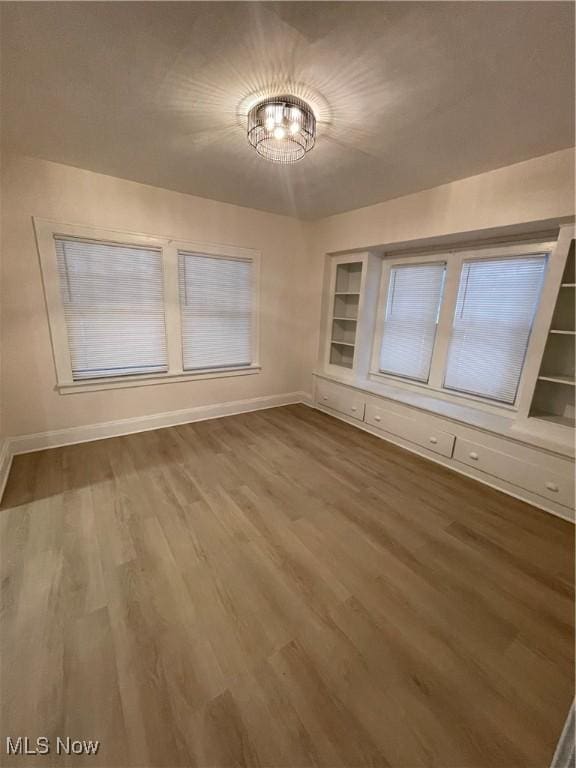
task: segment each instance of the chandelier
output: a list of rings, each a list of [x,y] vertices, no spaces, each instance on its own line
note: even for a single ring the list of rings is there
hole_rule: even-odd
[[[313,111],[305,101],[294,96],[285,95],[276,97],[269,97],[259,102],[249,111],[247,129],[248,141],[260,156],[272,162],[283,164],[291,164],[300,160],[314,147],[316,131],[316,121]]]

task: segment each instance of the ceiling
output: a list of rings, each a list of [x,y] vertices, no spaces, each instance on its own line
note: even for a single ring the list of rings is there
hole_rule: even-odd
[[[200,196],[310,219],[372,204],[574,145],[574,4],[570,2],[230,2],[2,2],[2,125],[5,149]],[[319,115],[318,144],[302,162],[290,167],[276,166],[256,156],[245,137],[245,114],[255,95],[291,91],[311,101]]]

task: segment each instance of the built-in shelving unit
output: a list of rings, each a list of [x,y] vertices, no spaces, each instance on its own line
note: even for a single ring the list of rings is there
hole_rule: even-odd
[[[568,376],[555,375],[553,376],[540,375],[538,378],[543,381],[549,381],[555,383],[564,384],[572,386],[576,386],[576,381]]]
[[[341,368],[352,369],[354,362],[354,358],[363,266],[362,260],[336,264],[336,270],[332,306],[329,363]]]
[[[575,402],[576,390],[575,367],[575,345],[576,341],[575,310],[576,286],[575,242],[573,238],[570,242],[564,271],[542,360],[530,411],[530,417],[567,427],[575,427]]]

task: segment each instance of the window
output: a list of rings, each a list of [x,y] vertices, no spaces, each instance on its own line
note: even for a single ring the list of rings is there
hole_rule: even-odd
[[[35,218],[34,224],[49,322],[58,391],[62,393],[151,385],[164,381],[236,376],[259,373],[259,253],[251,249],[171,240],[167,238],[58,223]]]
[[[533,257],[466,261],[462,266],[447,362],[445,381],[446,388],[481,396],[511,405],[515,400],[533,321],[538,304],[546,266],[546,256],[542,254]]]
[[[214,368],[227,368],[249,366],[252,360],[252,261],[191,253],[179,252],[179,282],[184,370],[198,370]]]
[[[163,288],[162,255],[160,250],[125,245],[57,238],[56,249],[61,295],[67,331],[73,380],[164,372],[168,370]]]
[[[431,263],[395,266],[391,268],[388,295],[381,343],[379,367],[380,371],[422,382],[428,381],[444,284],[446,264]]]
[[[372,349],[371,376],[394,376],[400,388],[422,387],[442,393],[442,399],[449,400],[466,397],[482,401],[481,408],[494,411],[504,407],[517,406],[525,359],[528,354],[531,330],[539,305],[549,257],[555,242],[517,244],[414,256],[400,256],[383,260],[382,290]]]

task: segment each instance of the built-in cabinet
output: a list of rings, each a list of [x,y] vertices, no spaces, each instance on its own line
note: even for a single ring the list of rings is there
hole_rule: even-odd
[[[550,254],[539,306],[530,338],[517,398],[513,406],[500,407],[477,398],[458,397],[437,387],[421,387],[380,377],[371,368],[379,307],[384,253],[372,252],[327,257],[327,277],[324,309],[323,358],[316,375],[315,402],[316,406],[378,435],[454,468],[569,519],[573,519],[574,491],[575,357],[576,330],[575,319],[576,274],[574,226],[563,225],[558,228]]]
[[[345,260],[335,260],[333,266],[333,273],[331,281],[331,298],[330,329],[328,344],[328,358],[327,363],[337,369],[352,369],[354,364],[357,329],[359,318],[361,291],[363,284],[364,258],[358,257],[351,257]]]
[[[568,243],[568,251],[541,363],[530,410],[530,417],[573,429],[575,425],[575,400],[576,390],[575,367],[575,345],[576,341],[575,310],[576,279],[575,270],[575,241],[572,233]]]
[[[315,406],[381,437],[418,453],[568,519],[574,520],[574,461],[549,450],[510,439],[510,436],[499,435],[392,401],[385,397],[362,391],[356,387],[337,383],[317,374],[315,389]]]

